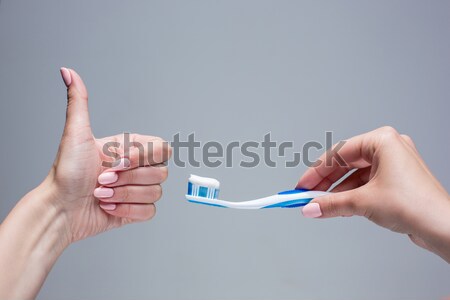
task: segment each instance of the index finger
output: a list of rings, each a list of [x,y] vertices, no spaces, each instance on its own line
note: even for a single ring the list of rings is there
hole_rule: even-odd
[[[132,134],[130,137],[130,148],[124,150],[124,156],[129,158],[130,162],[130,168],[135,168],[139,167],[160,165],[169,159],[171,155],[171,148],[168,142],[158,137],[148,136],[136,134]]]
[[[372,140],[373,131],[368,133],[362,134],[346,140],[342,147],[335,154],[340,156],[339,161],[333,157],[328,157],[337,144],[320,156],[317,166],[310,167],[299,180],[296,187],[299,188],[311,189],[318,185],[322,180],[333,174],[333,177],[341,177],[347,173],[350,168],[364,168],[370,166],[372,163],[375,147],[373,138]],[[346,162],[342,165],[340,162]]]
[[[120,171],[142,167],[160,165],[169,159],[171,155],[171,148],[169,143],[158,137],[124,133],[120,135],[98,140],[99,146],[103,148],[102,156],[104,171]]]

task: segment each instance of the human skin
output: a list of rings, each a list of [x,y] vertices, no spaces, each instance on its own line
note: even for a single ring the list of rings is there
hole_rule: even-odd
[[[431,172],[419,154],[411,138],[400,134],[393,127],[384,127],[349,139],[338,152],[348,166],[340,166],[335,159],[329,166],[325,162],[326,153],[319,159],[321,163],[308,169],[300,179],[296,187],[325,191],[351,170],[358,169],[333,189],[332,194],[314,199],[302,209],[304,216],[314,218],[327,218],[341,216],[363,216],[381,226],[396,232],[407,234],[415,244],[435,253],[450,263],[450,198],[448,193]]]
[[[21,199],[0,226],[0,294],[0,299],[34,299],[55,262],[60,255],[71,243],[123,225],[151,219],[155,213],[155,203],[161,196],[162,190],[160,185],[167,177],[167,167],[161,164],[170,157],[170,149],[161,138],[131,134],[130,138],[131,142],[138,142],[143,146],[145,151],[141,151],[136,147],[131,147],[129,152],[121,146],[115,151],[120,156],[115,159],[103,153],[103,144],[111,142],[121,142],[121,135],[98,139],[94,138],[89,122],[87,90],[78,74],[73,70],[62,68],[61,73],[68,92],[66,123],[56,159],[44,181]],[[112,165],[103,166],[106,161]]]

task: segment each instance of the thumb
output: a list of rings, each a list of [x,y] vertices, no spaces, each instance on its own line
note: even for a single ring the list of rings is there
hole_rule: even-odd
[[[62,78],[67,88],[67,104],[66,121],[64,134],[81,133],[84,131],[89,130],[90,134],[90,125],[88,107],[88,95],[87,90],[80,76],[73,70],[66,68],[61,68],[60,70]]]
[[[334,193],[324,196],[313,199],[310,203],[303,207],[302,212],[305,217],[312,218],[319,218],[317,217],[326,218],[342,216],[364,215],[365,213],[364,201],[359,196],[359,189],[356,189],[347,191]]]

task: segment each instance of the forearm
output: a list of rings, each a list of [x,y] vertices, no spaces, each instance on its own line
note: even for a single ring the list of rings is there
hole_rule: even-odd
[[[22,198],[0,227],[0,299],[31,299],[35,298],[49,272],[59,256],[68,245],[70,241],[67,234],[67,225],[65,214],[62,209],[52,204],[51,198],[52,194],[51,184],[45,182]]]

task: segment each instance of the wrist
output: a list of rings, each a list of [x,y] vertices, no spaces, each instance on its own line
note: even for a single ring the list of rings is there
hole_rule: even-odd
[[[437,202],[439,207],[433,207],[433,213],[430,212],[429,217],[431,221],[429,225],[426,228],[420,235],[427,245],[431,251],[438,255],[449,263],[450,263],[450,196],[444,191],[440,196]]]
[[[71,244],[69,218],[68,214],[59,198],[57,188],[50,176],[46,180],[24,197],[21,201],[30,218],[29,223],[37,227],[35,233],[38,238],[36,245],[47,253],[51,252],[52,256],[58,256]]]
[[[9,270],[7,274],[0,274],[0,296],[12,298],[34,298],[58,257],[70,243],[68,219],[63,207],[58,205],[56,189],[50,177],[39,186],[23,197],[1,225],[0,230],[0,269]]]

